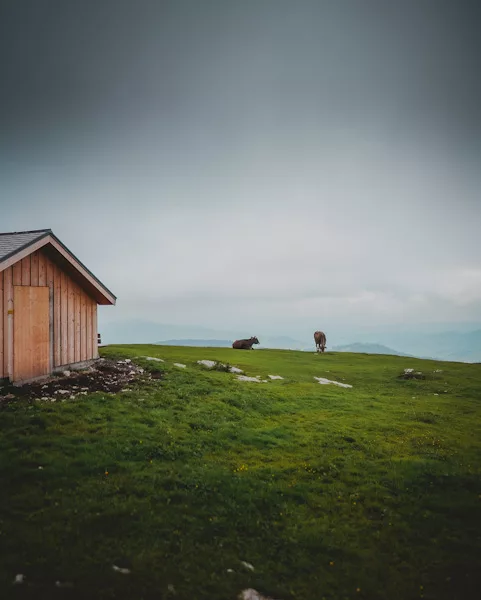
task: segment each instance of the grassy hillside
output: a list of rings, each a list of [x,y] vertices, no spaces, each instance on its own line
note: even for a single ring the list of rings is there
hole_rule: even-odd
[[[16,402],[0,409],[0,548],[0,598],[55,597],[196,600],[230,600],[249,586],[280,600],[295,599],[478,599],[481,580],[481,365],[424,361],[405,357],[340,353],[317,354],[277,350],[235,351],[231,349],[152,346],[121,346],[102,349],[104,356],[133,358],[145,367],[165,370],[163,378],[116,395],[97,393],[64,403]],[[249,375],[281,375],[286,379],[264,383],[239,382],[232,373],[208,371],[195,363],[199,359],[220,360],[242,368]],[[402,380],[397,377],[406,367],[424,371],[425,380]],[[314,375],[352,384],[352,390],[314,382]],[[12,586],[15,574],[26,574],[26,583]],[[111,570],[113,564],[132,570],[128,575]],[[145,360],[145,355],[165,358],[165,364]],[[74,587],[54,588],[56,580]],[[173,365],[174,361],[188,365],[184,370]]]

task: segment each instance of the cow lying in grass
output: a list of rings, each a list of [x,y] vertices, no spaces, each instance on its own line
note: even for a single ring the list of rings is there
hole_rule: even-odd
[[[235,349],[252,349],[253,344],[259,344],[259,340],[255,337],[252,337],[249,339],[236,340],[231,346]]]

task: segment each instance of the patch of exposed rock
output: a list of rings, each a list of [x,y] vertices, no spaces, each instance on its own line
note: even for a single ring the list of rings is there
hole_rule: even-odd
[[[74,399],[92,392],[102,392],[115,393],[129,390],[129,385],[141,380],[158,379],[163,375],[160,370],[146,371],[131,361],[131,359],[113,360],[101,358],[86,369],[75,371],[66,371],[39,381],[18,386],[7,384],[0,388],[0,404],[18,399],[41,400],[54,402]]]

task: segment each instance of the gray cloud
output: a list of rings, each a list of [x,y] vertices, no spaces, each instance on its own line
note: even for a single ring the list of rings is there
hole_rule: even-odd
[[[104,319],[142,317],[165,322],[187,322],[219,328],[307,328],[307,323],[368,324],[481,319],[480,185],[481,181],[481,54],[476,27],[480,12],[475,2],[202,2],[53,2],[38,4],[19,2],[2,5],[0,67],[4,83],[0,109],[0,196],[3,230],[51,227],[119,297],[118,308],[103,311]]]

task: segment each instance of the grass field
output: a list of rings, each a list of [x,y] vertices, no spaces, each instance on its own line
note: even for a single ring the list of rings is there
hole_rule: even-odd
[[[119,346],[102,349],[103,356],[132,358],[146,368],[162,368],[165,377],[116,395],[97,393],[64,403],[14,402],[0,409],[0,598],[97,598],[193,600],[234,600],[243,589],[251,587],[277,599],[444,599],[479,599],[481,583],[481,364],[442,363],[390,356],[262,350],[252,351],[155,346]],[[218,359],[244,369],[247,375],[282,375],[284,380],[265,383],[238,382],[233,374],[206,370],[195,363],[199,359]],[[397,376],[409,367],[424,371],[426,380],[401,381]],[[314,382],[313,375],[352,384],[352,390]],[[25,574],[25,584],[11,585],[16,574]],[[112,564],[131,569],[130,575],[113,571]],[[146,361],[144,355],[163,357],[163,364]],[[187,364],[186,370],[173,366],[174,361]],[[56,580],[71,587],[55,587]]]

